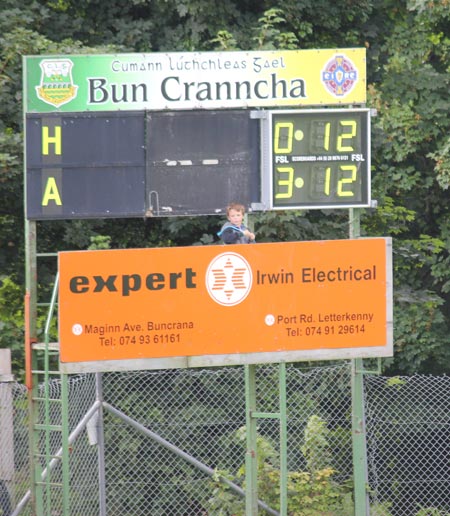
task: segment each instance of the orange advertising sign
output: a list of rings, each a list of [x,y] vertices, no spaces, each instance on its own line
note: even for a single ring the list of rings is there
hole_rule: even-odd
[[[61,369],[67,372],[185,367],[392,355],[392,272],[391,241],[387,238],[368,239],[174,248],[63,252],[59,254],[59,320]]]

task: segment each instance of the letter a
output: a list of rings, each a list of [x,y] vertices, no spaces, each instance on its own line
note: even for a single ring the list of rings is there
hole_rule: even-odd
[[[53,177],[49,177],[46,185],[45,190],[42,201],[42,206],[48,206],[49,201],[54,201],[57,206],[62,206],[62,201],[58,189],[55,178]]]

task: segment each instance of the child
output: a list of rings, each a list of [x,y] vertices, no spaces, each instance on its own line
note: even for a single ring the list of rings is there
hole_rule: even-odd
[[[255,235],[243,224],[243,220],[245,212],[245,207],[241,204],[233,203],[228,205],[226,210],[228,222],[223,225],[218,235],[225,244],[255,243]]]

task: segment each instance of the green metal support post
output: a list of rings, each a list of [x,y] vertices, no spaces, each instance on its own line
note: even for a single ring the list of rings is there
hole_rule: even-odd
[[[354,494],[355,516],[369,516],[367,504],[368,501],[366,488],[367,484],[367,473],[366,442],[364,412],[363,387],[363,371],[362,373],[363,361],[360,357],[352,361],[352,434],[353,456]]]
[[[63,511],[61,516],[70,516],[70,484],[69,480],[70,476],[69,459],[70,452],[69,445],[69,379],[67,374],[61,374],[61,389],[62,411],[61,417],[62,421],[62,496],[63,494],[62,505]]]
[[[27,348],[26,353],[29,357],[29,363],[26,364],[27,376],[29,423],[30,449],[30,466],[32,478],[30,491],[31,495],[31,505],[33,514],[43,514],[43,491],[42,486],[35,483],[34,479],[40,479],[42,474],[42,467],[39,460],[36,460],[36,454],[31,450],[37,450],[39,446],[39,432],[34,428],[39,419],[37,403],[34,401],[38,396],[38,382],[36,377],[33,373],[38,367],[36,356],[31,349],[31,343],[37,341],[37,331],[36,327],[37,315],[37,284],[36,280],[37,274],[36,239],[36,222],[25,219],[25,270],[26,290],[29,300],[26,310],[28,311],[27,320],[28,327],[25,331],[27,338],[25,344]]]
[[[70,516],[69,477],[69,427],[68,376],[57,370],[51,371],[50,355],[58,352],[57,348],[50,344],[50,328],[57,303],[58,279],[56,279],[51,301],[49,305],[43,343],[37,343],[37,310],[38,306],[37,281],[37,259],[40,255],[37,251],[37,230],[35,221],[25,221],[26,273],[25,319],[26,375],[26,382],[28,390],[31,477],[30,488],[31,511],[33,516],[46,516],[54,512],[53,505],[58,498],[55,494],[55,488],[61,489],[62,507],[61,516]],[[51,480],[52,462],[55,458],[51,442],[51,432],[61,432],[62,457],[62,482],[55,482]],[[61,398],[52,397],[50,391],[51,378],[59,378],[61,386]],[[61,408],[61,425],[52,423],[50,404],[55,404]],[[42,396],[39,386],[41,382]]]
[[[363,358],[357,358],[352,360],[352,435],[353,457],[354,495],[355,516],[369,516],[368,499],[366,487],[368,482],[367,471],[366,436],[364,410],[363,379]],[[349,215],[349,234],[350,238],[360,238],[360,210],[351,208]]]
[[[287,506],[288,498],[287,493],[288,489],[287,482],[288,471],[287,464],[287,403],[286,380],[286,363],[279,363],[279,391],[280,425],[280,516],[287,516]]]
[[[279,412],[260,412],[256,410],[256,365],[245,365],[246,401],[246,419],[247,443],[246,466],[246,516],[256,516],[258,513],[258,477],[257,434],[257,419],[279,419],[280,453],[280,511],[269,510],[271,514],[276,514],[279,516],[287,516],[287,505],[288,501],[287,492],[287,406],[286,383],[286,363],[279,363]]]
[[[246,424],[247,446],[246,459],[245,463],[246,467],[246,516],[257,516],[258,512],[257,473],[257,420],[252,416],[256,409],[256,365],[245,365],[245,371],[246,399]]]
[[[246,430],[247,448],[245,464],[246,468],[246,516],[257,516],[258,512],[258,500],[257,477],[258,464],[257,463],[257,421],[253,416],[256,411],[256,365],[245,365],[245,372],[246,400]],[[254,231],[253,222],[253,218],[246,213],[244,216],[244,223],[250,230]]]

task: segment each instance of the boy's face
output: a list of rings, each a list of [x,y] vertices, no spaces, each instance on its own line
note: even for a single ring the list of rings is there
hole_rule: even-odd
[[[233,225],[240,226],[242,223],[244,214],[240,211],[234,209],[230,209],[228,215],[228,219]]]

